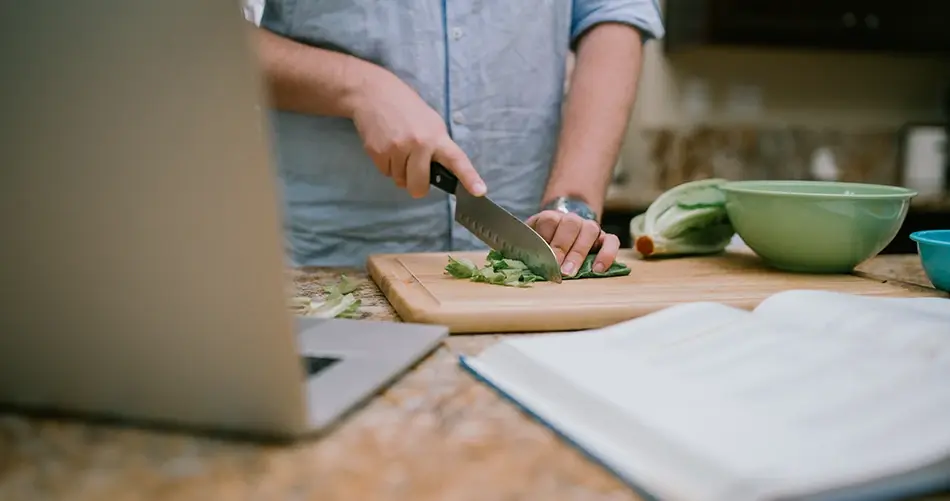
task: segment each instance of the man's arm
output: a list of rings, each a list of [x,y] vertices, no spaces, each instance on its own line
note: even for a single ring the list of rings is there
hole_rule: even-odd
[[[633,104],[641,66],[643,41],[639,32],[628,24],[604,23],[593,27],[579,41],[556,154],[552,170],[543,199],[544,204],[560,196],[570,196],[584,200],[599,217],[602,213],[605,195],[626,130]]]
[[[336,52],[308,46],[260,28],[256,28],[257,45],[264,75],[273,106],[277,109],[307,114],[352,118],[357,97],[361,95],[369,82],[383,79],[388,72],[378,66],[355,57]]]
[[[428,194],[431,162],[439,162],[457,176],[460,183],[472,194],[480,196],[486,192],[485,184],[464,152],[449,136],[443,118],[426,104],[418,94],[394,74],[386,69],[355,57],[302,44],[260,28],[255,28],[260,60],[270,95],[270,104],[277,109],[305,114],[342,117],[352,120],[368,154],[382,174],[393,179],[396,185],[407,190],[411,196],[418,198]]]

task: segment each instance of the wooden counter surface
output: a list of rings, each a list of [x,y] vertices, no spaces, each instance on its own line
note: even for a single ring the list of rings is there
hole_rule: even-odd
[[[498,335],[454,336],[421,364],[324,438],[283,447],[217,440],[200,436],[0,415],[0,501],[111,501],[336,500],[359,501],[384,500],[431,501],[582,500],[615,501],[638,499],[633,492],[456,367],[457,353],[475,354],[496,341]],[[916,256],[880,256],[862,266],[861,271],[874,276],[928,286]],[[292,272],[301,290],[308,295],[346,273],[351,277],[366,277],[360,273],[346,270],[309,270]],[[359,290],[368,318],[391,319],[396,316],[374,285],[368,281]]]

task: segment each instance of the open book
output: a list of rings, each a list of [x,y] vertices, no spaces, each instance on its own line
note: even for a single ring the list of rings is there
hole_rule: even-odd
[[[889,499],[950,488],[950,300],[941,298],[874,298],[819,291],[796,290],[779,293],[765,300],[752,312],[712,303],[684,304],[605,328],[576,333],[517,336],[499,342],[476,357],[460,357],[463,366],[607,468],[641,494],[666,500],[701,501],[738,501],[776,499]]]

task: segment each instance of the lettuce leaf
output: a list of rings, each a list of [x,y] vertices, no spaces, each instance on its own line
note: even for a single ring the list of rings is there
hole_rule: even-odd
[[[535,282],[545,281],[545,279],[531,271],[522,261],[504,258],[499,251],[491,250],[486,257],[486,264],[482,267],[477,266],[469,260],[462,258],[456,259],[449,255],[445,271],[449,275],[458,279],[467,279],[471,281],[513,287],[526,287]],[[576,274],[569,277],[565,276],[563,280],[571,280],[589,278],[601,278],[627,275],[631,272],[628,266],[619,262],[615,262],[605,271],[598,273],[593,271],[593,264],[596,256],[593,252],[586,257]]]

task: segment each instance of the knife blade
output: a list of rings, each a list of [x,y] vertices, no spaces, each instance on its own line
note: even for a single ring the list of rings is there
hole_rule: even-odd
[[[551,282],[560,283],[562,278],[555,253],[548,243],[529,226],[486,196],[477,197],[469,193],[459,182],[455,175],[439,163],[432,162],[430,168],[430,184],[456,197],[455,220],[491,248],[498,251],[507,258],[521,261],[533,272]]]

